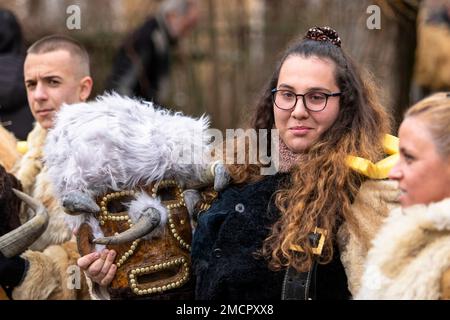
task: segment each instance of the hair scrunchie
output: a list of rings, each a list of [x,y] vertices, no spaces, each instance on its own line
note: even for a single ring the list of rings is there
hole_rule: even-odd
[[[337,32],[333,29],[327,26],[325,27],[314,27],[309,29],[306,34],[304,38],[316,41],[328,41],[335,45],[339,47],[341,47],[341,40]]]

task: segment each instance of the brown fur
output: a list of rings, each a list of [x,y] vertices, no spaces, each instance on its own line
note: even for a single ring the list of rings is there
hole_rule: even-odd
[[[0,164],[9,172],[11,171],[15,163],[19,160],[20,156],[19,152],[17,150],[17,141],[15,137],[4,128],[0,124]]]
[[[31,195],[37,176],[42,169],[42,151],[47,133],[48,132],[44,129],[37,123],[33,130],[29,133],[27,141],[28,145],[28,151],[16,165],[12,171],[21,182],[25,192]]]
[[[49,225],[46,230],[36,242],[32,245],[30,249],[35,250],[42,251],[50,245],[61,244],[71,239],[72,233],[65,221],[65,214],[63,209],[60,205],[58,200],[53,196],[53,189],[42,163],[42,151],[47,133],[47,130],[42,129],[40,125],[36,124],[35,128],[31,132],[28,137],[29,150],[23,157],[15,169],[16,176],[22,183],[24,191],[42,203],[47,209],[50,216]],[[21,214],[21,220],[26,220],[24,209]]]
[[[30,266],[28,270],[27,275],[21,284],[13,290],[13,300],[60,300],[89,299],[89,294],[84,274],[80,272],[81,287],[79,290],[73,289],[69,289],[67,285],[68,279],[68,275],[67,271],[69,266],[76,266],[76,262],[79,257],[76,248],[76,242],[69,242],[58,246],[51,246],[42,252],[28,251],[23,254],[23,257],[27,259]]]
[[[347,274],[349,290],[354,294],[358,291],[364,269],[364,262],[371,245],[372,240],[378,231],[389,211],[399,206],[399,204],[396,200],[398,193],[395,182],[389,181],[379,181],[371,180],[364,183],[361,187],[352,207],[352,213],[357,222],[355,225],[344,223],[338,233],[338,241],[341,253],[341,259]]]
[[[417,205],[406,208],[398,208],[391,211],[373,241],[365,262],[363,275],[361,279],[361,285],[355,297],[357,299],[441,299],[448,294],[449,279],[447,274],[450,267],[450,217],[449,213],[450,203],[450,197],[441,201],[424,205]]]
[[[442,299],[446,300],[450,300],[450,269],[448,269],[444,274],[442,278],[441,284],[442,298]]]
[[[49,224],[46,230],[23,256],[29,261],[29,269],[22,283],[13,290],[13,299],[89,299],[89,294],[85,279],[84,273],[80,271],[81,281],[81,290],[68,289],[67,284],[70,275],[67,271],[68,266],[76,266],[76,262],[79,256],[71,231],[65,222],[65,212],[53,195],[53,190],[42,163],[42,152],[47,132],[37,124],[28,137],[29,150],[15,168],[16,175],[21,181],[26,192],[44,204],[49,214]]]

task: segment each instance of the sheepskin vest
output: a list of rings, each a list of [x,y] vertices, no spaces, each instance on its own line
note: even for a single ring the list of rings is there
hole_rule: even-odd
[[[61,244],[71,239],[72,234],[64,219],[66,214],[56,198],[53,197],[54,191],[46,173],[46,169],[43,165],[42,160],[42,156],[43,148],[47,134],[47,130],[43,129],[37,122],[35,126],[30,133],[27,140],[28,146],[28,151],[20,161],[15,169],[15,175],[21,181],[24,191],[36,199],[42,202],[47,209],[50,217],[48,226],[46,230],[29,249],[33,250],[42,251],[50,245]],[[22,212],[21,220],[23,221],[27,219],[25,212]]]
[[[365,268],[364,264],[373,239],[377,234],[384,220],[392,209],[399,208],[397,183],[395,181],[383,180],[367,180],[362,185],[351,208],[356,224],[350,224],[345,221],[338,231],[337,238],[341,254],[341,260],[345,268],[348,280],[348,286],[353,296],[357,293],[360,287],[361,278]]]
[[[10,172],[15,164],[18,160],[21,157],[16,148],[17,141],[13,135],[0,125],[0,164],[4,167],[6,171]]]
[[[450,197],[442,201],[428,205],[418,205],[403,209],[399,208],[392,211],[384,223],[379,232],[373,241],[373,245],[368,254],[361,287],[355,299],[442,299],[442,290],[447,285],[442,283],[443,276],[450,267]]]

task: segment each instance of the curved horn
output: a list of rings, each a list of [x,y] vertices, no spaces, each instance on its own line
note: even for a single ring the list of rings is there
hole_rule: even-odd
[[[13,192],[35,212],[35,216],[30,220],[19,227],[0,237],[0,252],[6,257],[12,257],[20,254],[26,250],[46,229],[49,219],[48,214],[43,205],[36,200],[24,193],[13,188]]]
[[[192,217],[194,213],[196,204],[200,201],[201,201],[201,197],[199,192],[196,190],[192,189],[188,189],[182,192],[185,204],[190,216]]]
[[[98,213],[100,210],[99,206],[95,202],[90,196],[80,191],[71,191],[62,198],[62,204],[64,208],[66,213],[70,215],[80,215],[84,213]]]
[[[114,236],[99,238],[92,241],[96,244],[113,245],[120,244],[128,242],[133,241],[144,236],[152,231],[160,224],[161,216],[159,212],[155,208],[150,208],[149,213],[144,215],[140,217],[136,224],[135,224],[129,229],[123,232],[118,235]]]

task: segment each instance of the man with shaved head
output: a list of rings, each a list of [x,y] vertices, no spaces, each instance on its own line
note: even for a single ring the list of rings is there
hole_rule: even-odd
[[[26,252],[19,256],[8,258],[0,256],[0,283],[12,299],[80,299],[89,297],[83,274],[76,271],[76,261],[79,256],[74,238],[64,219],[65,213],[54,197],[52,186],[47,178],[46,168],[42,162],[43,148],[48,130],[53,127],[56,114],[64,103],[70,104],[86,101],[91,93],[93,82],[90,76],[89,57],[84,47],[73,39],[65,36],[52,35],[38,40],[28,50],[24,65],[24,78],[29,105],[36,122],[35,127],[27,138],[28,150],[16,167],[14,173],[23,185],[23,190],[37,200],[44,204],[49,214],[48,227]],[[22,222],[28,219],[23,215]]]
[[[90,94],[92,87],[92,79],[90,76],[89,61],[89,57],[85,49],[76,41],[66,37],[60,36],[50,36],[42,39],[33,44],[28,50],[26,59],[24,65],[24,75],[29,104],[34,117],[43,129],[48,129],[52,127],[54,115],[60,108],[62,103],[68,103],[68,104],[85,101]]]

